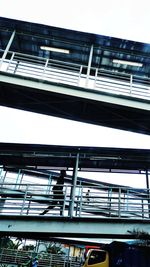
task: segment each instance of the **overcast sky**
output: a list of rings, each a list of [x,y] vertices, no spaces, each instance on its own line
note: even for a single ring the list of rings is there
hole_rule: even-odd
[[[37,0],[28,0],[24,1],[18,0],[0,0],[0,16],[45,24],[55,26],[105,35],[150,43],[149,27],[150,23],[150,1],[148,0],[139,1],[135,0],[128,0],[124,1],[118,0],[95,0],[91,1],[83,0],[78,0],[74,1],[68,0],[45,0],[41,1]],[[137,134],[103,127],[90,125],[77,122],[73,122],[48,116],[31,113],[3,107],[0,107],[1,124],[0,137],[0,142],[14,142],[51,144],[77,145],[125,147],[150,148],[150,137],[146,135]]]
[[[111,36],[133,40],[145,42],[150,43],[149,24],[150,26],[150,0],[137,1],[139,0],[127,0],[123,1],[119,0],[95,0],[91,1],[85,0],[42,0],[44,1],[36,0],[28,0],[24,1],[18,0],[0,0],[0,16],[35,22],[44,24],[83,31],[96,33]]]

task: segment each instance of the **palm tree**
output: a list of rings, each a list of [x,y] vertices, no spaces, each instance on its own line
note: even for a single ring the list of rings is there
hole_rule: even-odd
[[[63,250],[62,245],[58,243],[50,242],[47,248],[47,252],[53,254],[57,254],[61,255],[64,254]]]
[[[128,231],[128,233],[130,233],[133,237],[133,238],[137,239],[137,243],[135,244],[139,245],[148,246],[150,245],[150,234],[148,232],[142,231],[138,229],[133,229],[132,231]]]
[[[0,249],[4,248],[11,249],[18,249],[19,247],[22,243],[22,239],[16,238],[14,242],[10,237],[5,236],[5,237],[0,238]]]

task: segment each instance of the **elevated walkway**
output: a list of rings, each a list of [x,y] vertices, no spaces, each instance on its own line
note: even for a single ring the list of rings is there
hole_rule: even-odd
[[[148,186],[150,165],[149,150],[104,148],[86,147],[50,146],[42,145],[16,144],[0,143],[0,161],[3,168],[1,173],[0,204],[0,230],[1,234],[18,235],[23,236],[27,235],[32,237],[39,236],[39,238],[49,236],[77,236],[122,237],[127,238],[134,229],[150,233],[149,223],[150,219],[150,191]],[[88,172],[96,171],[97,172],[112,173],[145,175],[147,188],[143,189],[115,185],[78,177],[77,173],[81,171]],[[63,192],[64,198],[58,203],[53,203],[53,198],[52,187],[56,182],[59,172],[53,181],[54,174],[51,172],[63,170],[70,170],[73,174],[68,177],[66,175],[63,187]],[[48,206],[52,206],[45,215],[40,215]],[[24,175],[29,178],[27,182],[23,178]],[[40,180],[40,183],[34,182],[34,178]],[[60,201],[59,194],[57,200]],[[89,189],[89,195],[86,194]],[[46,184],[44,179],[47,179]],[[60,209],[62,212],[60,216]]]
[[[149,67],[147,61],[149,57],[149,48],[144,44],[92,34],[77,32],[47,26],[1,18],[0,21],[1,42],[0,49],[1,60],[0,65],[0,105],[22,109],[64,118],[100,125],[148,134],[150,133],[149,119],[150,113],[150,90]],[[117,59],[124,59],[126,63],[115,63]]]
[[[76,186],[75,190],[74,201],[70,194],[72,186],[70,185],[63,185],[64,197],[63,206],[56,204],[50,209],[46,215],[40,215],[49,205],[53,206],[53,197],[51,192],[52,184],[51,186],[35,184],[2,184],[0,192],[1,196],[0,201],[0,233],[3,235],[8,235],[29,238],[41,239],[50,237],[80,237],[119,238],[131,238],[131,234],[128,233],[136,229],[150,233],[149,223],[150,195],[149,191],[146,189],[135,189],[127,187],[122,187],[91,184],[91,187],[82,185]],[[86,192],[90,187],[90,196],[87,197]],[[71,213],[72,201],[73,203],[73,213]],[[62,215],[60,215],[60,210],[63,210]],[[11,188],[16,187],[16,189]]]

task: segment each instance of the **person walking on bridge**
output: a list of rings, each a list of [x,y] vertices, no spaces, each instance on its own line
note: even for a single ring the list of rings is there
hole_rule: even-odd
[[[61,170],[61,172],[56,184],[54,185],[52,190],[53,192],[52,200],[51,204],[39,215],[43,215],[46,214],[49,210],[53,209],[57,206],[61,207],[60,208],[60,215],[63,215],[64,196],[63,190],[64,180],[65,175],[66,177],[66,172],[65,170]]]

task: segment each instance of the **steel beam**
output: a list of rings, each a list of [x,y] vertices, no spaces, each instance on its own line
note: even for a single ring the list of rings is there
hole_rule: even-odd
[[[150,111],[150,101],[145,100],[135,99],[132,97],[128,97],[119,95],[115,95],[94,90],[95,89],[87,89],[82,87],[78,87],[69,85],[65,85],[60,83],[55,83],[47,81],[40,80],[35,78],[23,77],[16,75],[15,76],[7,73],[1,72],[0,75],[0,82],[4,83],[9,86],[9,84],[11,84],[21,88],[24,87],[28,87],[26,88],[37,90],[37,92],[42,90],[50,93],[54,93],[76,97],[82,98],[84,100],[89,99],[87,100],[95,101],[104,102],[112,104],[119,105],[126,107],[134,108],[142,110]]]
[[[40,236],[47,237],[51,236],[60,237],[76,237],[105,238],[116,238],[133,238],[129,232],[133,232],[133,230],[143,231],[150,234],[150,225],[149,220],[144,221],[140,220],[118,219],[108,219],[110,218],[105,219],[87,218],[71,218],[73,219],[67,218],[54,217],[48,218],[44,217],[44,219],[40,217],[26,216],[6,216],[2,215],[4,216],[0,216],[0,235],[7,234],[14,236],[18,234],[18,233],[22,236],[32,237],[36,236],[37,240]]]

